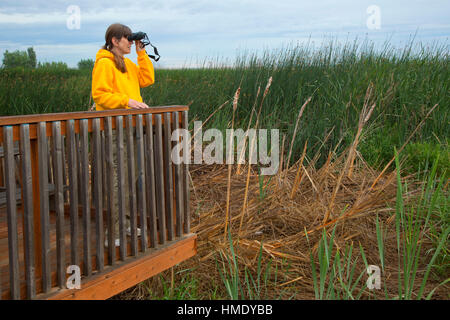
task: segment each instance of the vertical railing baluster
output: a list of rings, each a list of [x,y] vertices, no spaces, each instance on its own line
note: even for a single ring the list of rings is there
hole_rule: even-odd
[[[76,133],[75,135],[76,143],[76,156],[77,162],[76,166],[78,178],[78,195],[79,205],[81,205],[81,197],[83,190],[82,183],[81,185],[82,180],[81,159],[81,140],[80,133]],[[77,120],[78,124],[79,132],[81,132],[81,124],[80,120]]]
[[[113,148],[112,125],[112,121],[111,117],[106,117],[104,120],[105,144],[105,156],[106,172],[105,176],[106,180],[106,184],[105,189],[107,214],[108,246],[108,262],[111,266],[114,264],[116,252],[115,245],[115,219],[117,211],[114,205],[114,169]]]
[[[49,214],[48,178],[48,156],[49,152],[48,147],[48,143],[46,133],[46,122],[38,122],[38,141],[39,177],[40,201],[41,238],[42,248],[42,282],[43,292],[46,293],[50,290],[51,286],[50,245],[49,232],[50,227]]]
[[[9,256],[10,293],[12,299],[16,300],[20,299],[20,278],[18,249],[18,232],[16,188],[14,152],[13,139],[13,130],[11,126],[3,126],[3,137],[4,139],[3,144],[4,148],[5,168],[7,211],[8,244]]]
[[[136,189],[137,193],[137,210],[139,214],[140,225],[141,233],[141,251],[145,252],[147,248],[147,230],[146,226],[147,224],[146,193],[145,172],[144,151],[143,126],[142,115],[138,114],[140,115],[136,115],[136,136],[137,158],[137,175],[136,179],[137,183]]]
[[[104,268],[104,247],[103,224],[103,213],[102,176],[102,168],[101,145],[100,118],[96,118],[92,120],[92,129],[93,133],[92,138],[92,142],[93,146],[92,150],[93,154],[92,158],[93,165],[92,169],[94,173],[95,179],[91,182],[94,188],[93,197],[94,206],[96,211],[96,245],[97,269],[100,273]]]
[[[65,136],[62,136],[62,160],[63,168],[62,172],[63,178],[63,185],[66,186],[67,184],[68,178],[67,180],[66,162],[67,164],[66,157],[66,141],[67,141]],[[66,187],[63,192],[64,198],[64,203],[66,203],[68,198],[68,191]]]
[[[145,119],[146,119],[145,154],[146,170],[147,202],[148,218],[149,222],[150,244],[152,248],[156,247],[158,243],[157,234],[157,212],[156,207],[155,184],[155,171],[154,156],[155,154],[153,141],[154,137],[153,132],[153,118],[152,114],[146,114]]]
[[[136,189],[134,153],[134,139],[133,130],[132,115],[126,116],[127,140],[127,154],[128,176],[128,191],[129,199],[126,200],[129,201],[130,230],[131,228],[131,254],[136,257],[137,253],[137,232],[136,209]]]
[[[68,120],[66,123],[66,133],[68,149],[68,164],[69,186],[70,215],[70,223],[71,263],[73,265],[79,265],[78,242],[79,223],[78,214],[78,206],[79,202],[78,197],[78,165],[77,151],[78,149],[75,134],[74,120]]]
[[[55,189],[55,196],[54,194],[56,217],[56,236],[57,258],[57,280],[59,288],[63,288],[65,283],[65,250],[64,227],[64,197],[63,174],[63,167],[62,156],[63,150],[62,146],[61,127],[60,122],[57,121],[52,123],[53,149],[52,158]]]
[[[189,195],[189,163],[191,155],[189,151],[190,150],[189,145],[190,141],[183,141],[185,148],[184,146],[183,151],[187,153],[183,155],[184,160],[183,163],[183,191],[184,211],[184,215],[183,219],[184,225],[184,233],[186,234],[190,233],[190,218]],[[188,113],[188,111],[182,111],[182,126],[185,130],[189,130]]]
[[[102,193],[103,197],[102,201],[104,210],[106,207],[107,209],[107,196],[106,198],[107,192],[106,171],[106,142],[105,133],[104,129],[100,131],[101,137],[101,160],[102,182]],[[105,128],[105,118],[103,118],[103,125]]]
[[[125,259],[127,252],[127,245],[125,229],[125,181],[124,158],[123,133],[123,116],[116,116],[116,128],[117,150],[117,169],[118,187],[119,225],[120,248],[119,252],[120,258],[122,261]]]
[[[173,183],[172,170],[171,147],[171,113],[164,113],[164,162],[165,184],[165,196],[166,214],[168,234],[168,240],[170,241],[174,240],[174,223],[173,200]]]
[[[51,155],[50,157],[50,152],[53,148],[52,145],[52,141],[50,137],[47,137],[47,145],[49,150],[48,165],[48,181],[49,185],[54,186],[53,175],[53,159]],[[50,195],[50,190],[49,192],[49,197]]]
[[[174,155],[175,159],[173,159],[175,163],[174,162],[175,185],[176,212],[176,236],[179,237],[182,235],[182,219],[184,214],[183,189],[182,166],[181,162],[181,158],[179,152],[176,152]],[[173,117],[173,131],[178,133],[179,125],[179,113],[177,112],[172,113]],[[178,138],[175,142],[177,145],[180,144],[180,137],[178,134],[174,136]]]
[[[24,225],[24,229],[23,233],[24,237],[25,265],[26,289],[27,295],[27,299],[33,299],[36,295],[35,261],[34,238],[34,223],[33,219],[34,215],[33,205],[32,180],[31,157],[30,152],[30,143],[29,124],[22,124],[20,127],[20,151],[22,159],[22,184]]]
[[[164,196],[164,177],[163,154],[163,148],[162,125],[162,118],[160,114],[155,114],[155,130],[156,128],[155,137],[155,162],[156,184],[157,213],[158,218],[159,240],[160,244],[165,244],[167,238],[166,235],[165,203]]]
[[[80,122],[80,152],[81,180],[80,182],[82,187],[80,195],[83,215],[83,229],[84,267],[84,274],[89,277],[92,273],[92,261],[91,254],[90,231],[90,219],[91,214],[89,196],[89,162],[88,155],[89,151],[88,136],[88,120],[83,118]]]

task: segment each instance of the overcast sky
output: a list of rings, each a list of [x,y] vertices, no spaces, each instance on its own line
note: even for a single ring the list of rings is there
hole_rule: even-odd
[[[285,44],[312,41],[318,44],[329,38],[340,40],[368,39],[380,44],[389,39],[393,46],[402,47],[416,33],[416,40],[428,43],[437,41],[448,46],[450,31],[450,0],[342,0],[338,1],[322,0],[309,1],[291,0],[226,0],[218,1],[198,0],[188,1],[182,0],[146,1],[112,0],[104,1],[72,0],[68,1],[0,0],[0,59],[4,51],[24,50],[30,46],[34,47],[39,61],[63,61],[73,68],[80,59],[94,58],[97,51],[105,42],[104,35],[108,25],[118,22],[128,25],[133,31],[147,31],[153,44],[157,46],[162,57],[158,66],[167,67],[194,66],[196,62],[216,58],[233,60],[237,53],[246,50],[252,52],[268,48],[276,49]],[[79,29],[76,23],[76,12],[68,10],[73,5],[80,10]],[[133,48],[130,59],[136,61],[136,55]],[[377,5],[378,11],[369,8]]]

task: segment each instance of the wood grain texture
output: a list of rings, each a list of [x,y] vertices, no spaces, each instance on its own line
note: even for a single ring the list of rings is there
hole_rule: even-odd
[[[142,115],[136,115],[136,146],[137,150],[136,154],[137,158],[136,165],[137,165],[136,172],[136,180],[137,210],[139,217],[139,226],[141,230],[141,247],[143,252],[145,252],[147,248],[147,220],[146,197],[146,190],[145,171],[144,148],[143,125]]]
[[[33,193],[31,162],[31,150],[29,136],[29,124],[22,124],[20,128],[20,151],[22,158],[22,182],[24,226],[25,275],[26,281],[26,293],[27,299],[33,299],[36,295],[35,260],[34,229]]]
[[[28,115],[10,116],[0,117],[0,126],[9,125],[14,125],[28,123],[28,124],[42,122],[87,119],[116,116],[121,116],[152,113],[154,114],[167,112],[188,110],[188,106],[178,106],[162,106],[152,107],[145,110],[141,109],[137,110],[129,109],[121,109],[104,111],[84,112],[50,113],[52,114],[36,114]]]
[[[7,199],[7,215],[8,237],[9,264],[10,284],[11,297],[16,300],[20,298],[20,282],[19,259],[18,254],[19,250],[18,245],[18,227],[16,201],[16,190],[15,169],[14,152],[12,132],[12,127],[8,126],[3,128],[4,138],[3,145],[4,147],[5,163],[6,193]]]
[[[92,119],[93,125],[92,143],[93,147],[92,146],[93,178],[91,182],[94,190],[93,195],[93,201],[96,214],[96,249],[97,271],[103,271],[104,267],[104,244],[103,221],[103,204],[102,183],[103,179],[102,174],[102,168],[101,143],[100,120],[97,118]]]
[[[41,251],[42,261],[42,284],[44,292],[48,292],[51,288],[50,265],[50,260],[49,221],[49,208],[48,185],[48,153],[49,155],[48,143],[46,133],[46,123],[41,121],[38,125],[39,130],[38,133],[38,141],[39,175],[40,203],[41,238],[41,243],[42,247]]]
[[[174,159],[174,174],[175,188],[176,210],[176,236],[179,237],[182,235],[183,230],[182,225],[184,213],[184,201],[183,199],[184,195],[183,190],[183,186],[184,180],[182,174],[182,157],[180,156],[179,149],[174,149],[173,155]],[[173,116],[173,126],[174,136],[172,141],[175,145],[179,145],[183,142],[180,142],[179,127],[179,113],[174,111]]]
[[[162,116],[158,114],[154,115],[155,119],[155,173],[156,177],[155,182],[157,210],[157,215],[159,235],[159,243],[164,244],[167,238],[166,233],[166,221],[165,217],[166,213],[165,205],[164,188],[165,183],[164,178],[163,150],[162,120]]]
[[[70,213],[70,217],[71,227],[70,232],[71,236],[70,240],[71,252],[71,265],[79,265],[78,240],[77,236],[79,231],[78,205],[79,201],[78,192],[78,172],[77,141],[75,135],[74,124],[74,120],[68,120],[66,125],[68,129],[67,137],[68,167],[69,191]]]
[[[174,240],[174,224],[173,195],[173,183],[171,151],[171,136],[172,132],[171,127],[171,113],[164,113],[164,140],[163,144],[164,146],[164,167],[165,189],[164,188],[166,211],[166,220],[167,226],[168,240],[170,241]]]
[[[117,151],[117,168],[118,190],[118,204],[119,228],[120,250],[120,260],[125,260],[126,252],[126,244],[125,221],[125,178],[124,157],[123,134],[123,117],[119,115],[116,119],[116,128]]]
[[[189,175],[189,161],[188,157],[190,157],[190,153],[186,153],[188,154],[183,154],[184,159],[183,172],[183,180],[184,178],[183,188],[184,213],[183,221],[184,225],[184,233],[190,233],[190,212],[189,199],[190,195],[189,184],[190,180]],[[182,111],[182,127],[188,131],[188,111]],[[188,141],[184,141],[185,145],[184,150],[189,150]]]
[[[150,114],[145,115],[147,126],[146,124],[145,146],[146,174],[147,196],[148,223],[149,227],[150,239],[150,247],[155,248],[158,242],[157,235],[157,211],[156,206],[155,183],[155,168],[154,157],[155,159],[154,142],[153,144],[154,139],[152,119],[152,115]]]
[[[62,155],[63,151],[62,144],[61,127],[59,121],[54,121],[52,125],[53,138],[52,149],[54,183],[55,187],[54,196],[55,205],[54,206],[57,218],[56,223],[56,234],[57,256],[57,279],[58,285],[61,289],[65,284],[65,244],[63,231],[64,227],[64,201],[63,170],[63,160]]]
[[[114,186],[114,167],[113,150],[112,121],[111,117],[107,117],[105,120],[105,144],[106,184],[105,191],[106,189],[106,203],[107,221],[108,239],[108,243],[114,243],[115,239],[115,218],[117,213],[117,209],[114,205],[114,197],[115,193]],[[108,246],[108,264],[113,265],[115,261],[115,246]]]
[[[103,119],[109,116],[123,116],[140,114],[144,115],[150,113],[160,114],[166,112],[187,110],[188,106],[171,106],[167,107],[157,107],[146,110],[124,110],[126,109],[117,110],[90,112],[59,113],[31,115],[26,115],[7,117],[0,117],[0,126],[13,125],[13,141],[17,141],[20,139],[19,126],[17,125],[28,123],[30,127],[30,139],[37,139],[37,123],[40,122],[62,121],[61,126],[61,131],[64,136],[66,135],[66,121],[73,119],[75,122],[75,132],[79,134],[80,130],[79,124],[82,119],[100,118],[100,126],[102,130],[104,126]],[[47,126],[46,133],[48,137],[52,135],[51,126]],[[92,122],[88,121],[88,132],[92,132]],[[0,140],[3,140],[3,131],[0,129]],[[113,131],[115,128],[115,123],[113,123]],[[135,126],[135,122],[133,120],[133,126]]]
[[[137,254],[137,223],[136,200],[135,160],[134,147],[134,136],[132,123],[133,119],[132,115],[126,116],[127,131],[127,155],[128,177],[129,212],[128,213],[130,218],[131,244],[131,254],[136,257]]]
[[[87,118],[80,121],[81,134],[80,132],[80,165],[81,177],[80,182],[82,187],[80,196],[83,216],[83,235],[84,267],[84,275],[89,276],[92,274],[91,251],[91,234],[90,230],[91,218],[89,186],[89,151],[88,132],[87,128],[88,122]]]

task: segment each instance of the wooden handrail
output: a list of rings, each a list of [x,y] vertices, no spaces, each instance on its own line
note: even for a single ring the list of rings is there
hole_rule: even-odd
[[[52,137],[52,131],[50,122],[61,121],[61,134],[65,136],[66,134],[66,120],[75,120],[75,132],[79,134],[79,121],[83,119],[89,119],[100,118],[100,129],[104,130],[104,124],[103,119],[108,117],[134,115],[159,114],[174,112],[189,111],[189,106],[159,106],[157,107],[151,107],[148,109],[127,109],[100,111],[71,112],[65,113],[38,114],[32,115],[10,116],[0,117],[0,127],[5,126],[13,126],[13,141],[17,141],[20,140],[19,133],[19,125],[24,124],[29,124],[30,128],[30,139],[37,139],[37,123],[42,122],[47,122],[46,131],[47,137]],[[88,132],[92,132],[92,124],[89,120],[88,128]],[[0,141],[3,141],[3,130],[0,130]],[[133,128],[135,125],[135,119],[133,116]],[[113,129],[115,129],[115,124],[113,121]],[[162,122],[164,124],[164,116]],[[145,120],[144,121],[144,125],[146,125]]]
[[[124,109],[100,111],[71,112],[61,113],[37,114],[0,117],[0,126],[36,123],[46,121],[58,121],[97,118],[102,118],[112,116],[122,116],[138,114],[149,114],[147,113],[158,114],[167,112],[186,111],[190,108],[187,106],[176,105],[172,106],[161,106],[151,107],[148,109]]]

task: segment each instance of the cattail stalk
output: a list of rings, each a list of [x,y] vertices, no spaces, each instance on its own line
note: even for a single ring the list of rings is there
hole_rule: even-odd
[[[230,159],[229,158],[228,171],[227,191],[226,210],[225,222],[224,235],[224,241],[226,241],[229,217],[229,210],[231,187],[231,179],[232,165]],[[230,144],[227,148],[227,152],[230,156],[234,158],[234,150],[230,150],[232,145],[233,145],[232,141],[233,137],[234,125],[235,116],[235,112],[237,108],[241,88],[239,87],[235,93],[233,103],[233,109],[232,122],[230,134]]]

